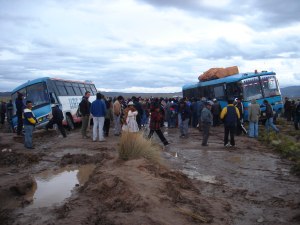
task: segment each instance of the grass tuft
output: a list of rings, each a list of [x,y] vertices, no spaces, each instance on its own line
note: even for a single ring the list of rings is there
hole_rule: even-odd
[[[149,140],[144,138],[142,133],[138,133],[122,132],[122,135],[120,140],[119,153],[119,158],[125,160],[136,159],[141,158],[145,158],[155,163],[159,163],[160,161],[160,147],[156,145],[155,145]]]
[[[283,134],[278,135],[273,132],[268,133],[266,132],[260,132],[259,140],[269,146],[272,146],[275,151],[279,152],[283,157],[288,159],[294,162],[293,167],[292,165],[291,171],[295,174],[300,175],[300,144],[296,142],[293,138]]]

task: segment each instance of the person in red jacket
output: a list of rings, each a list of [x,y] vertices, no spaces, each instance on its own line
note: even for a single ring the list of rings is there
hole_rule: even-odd
[[[164,145],[165,146],[169,145],[169,143],[164,136],[161,130],[161,121],[164,119],[160,109],[160,106],[158,105],[154,105],[152,111],[151,110],[150,122],[150,126],[149,124],[150,131],[148,136],[149,140],[152,136],[155,131]]]

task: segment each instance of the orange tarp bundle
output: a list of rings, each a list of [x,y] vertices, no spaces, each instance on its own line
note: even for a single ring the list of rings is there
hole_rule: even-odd
[[[198,77],[199,81],[206,81],[221,78],[232,75],[239,73],[238,67],[236,66],[231,66],[233,67],[221,68],[212,68],[205,72],[201,75]]]

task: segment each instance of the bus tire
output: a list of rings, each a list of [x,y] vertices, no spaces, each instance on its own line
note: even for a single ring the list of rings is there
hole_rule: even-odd
[[[72,119],[70,115],[67,115],[66,118],[67,124],[72,131],[74,128],[74,124]]]

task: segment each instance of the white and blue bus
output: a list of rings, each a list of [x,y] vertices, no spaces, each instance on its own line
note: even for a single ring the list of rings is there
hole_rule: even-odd
[[[40,78],[29,81],[19,86],[12,91],[12,98],[13,104],[18,95],[18,93],[22,93],[24,97],[24,101],[28,100],[32,101],[33,105],[33,112],[38,121],[36,128],[43,127],[48,123],[52,111],[51,108],[51,102],[57,104],[63,112],[64,116],[63,124],[69,126],[72,130],[74,127],[74,123],[80,122],[81,118],[76,116],[76,112],[84,94],[88,90],[91,94],[89,101],[95,101],[96,97],[97,90],[94,84],[90,82],[85,82],[66,80],[54,78],[44,77],[45,78]],[[12,119],[12,125],[15,130],[17,126],[16,107],[14,103],[14,115]]]
[[[244,108],[244,120],[248,120],[248,105],[252,99],[256,99],[261,106],[262,113],[266,109],[263,105],[263,100],[266,99],[272,105],[273,109],[277,115],[282,111],[283,105],[282,99],[277,78],[275,72],[262,71],[262,72],[241,73],[229,76],[222,78],[191,84],[184,85],[182,89],[183,97],[193,98],[205,97],[209,99],[217,99],[223,108],[227,105],[227,100],[230,99],[241,98]]]

